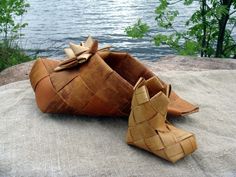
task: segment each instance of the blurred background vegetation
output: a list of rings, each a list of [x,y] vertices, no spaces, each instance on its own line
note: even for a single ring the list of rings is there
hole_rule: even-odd
[[[164,32],[159,32],[151,36],[156,46],[167,45],[173,49],[178,53],[182,55],[199,55],[203,57],[236,58],[236,40],[232,37],[232,33],[236,25],[236,0],[199,0],[199,6],[185,22],[183,22],[185,26],[185,30],[177,30],[175,20],[177,16],[181,13],[186,13],[182,11],[178,11],[178,9],[172,8],[176,5],[182,4],[182,6],[187,6],[191,5],[195,1],[191,0],[160,0],[160,4],[156,7],[155,12],[156,16],[155,20],[157,23],[157,28],[162,28]],[[126,28],[125,31],[130,37],[137,38],[142,38],[147,35],[149,35],[149,26],[139,18],[137,22],[133,25]],[[172,31],[168,34],[166,34],[166,30]]]
[[[0,3],[0,71],[10,66],[24,62],[32,60],[32,57],[29,56],[24,53],[23,49],[20,48],[18,44],[20,37],[24,34],[21,34],[21,29],[27,26],[27,23],[23,23],[21,19],[22,15],[27,12],[27,9],[30,5],[23,0],[1,0]],[[17,18],[21,20],[16,20]],[[20,22],[15,22],[18,21]]]

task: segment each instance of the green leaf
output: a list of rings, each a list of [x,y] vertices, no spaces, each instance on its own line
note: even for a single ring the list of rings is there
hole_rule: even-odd
[[[156,7],[155,12],[156,14],[160,14],[165,11],[168,5],[167,0],[160,0],[160,5]]]
[[[191,5],[193,2],[193,0],[184,0],[184,5]]]
[[[183,46],[183,50],[180,51],[180,54],[183,55],[196,55],[199,49],[198,44],[198,42],[188,40],[188,41],[185,42]]]
[[[130,37],[135,38],[143,38],[145,34],[149,31],[149,26],[145,23],[140,20],[142,19],[138,19],[138,21],[132,26],[127,27],[125,30],[126,34]]]
[[[156,46],[160,46],[162,44],[166,44],[168,39],[168,36],[166,35],[161,34],[157,34],[154,38],[154,42]]]

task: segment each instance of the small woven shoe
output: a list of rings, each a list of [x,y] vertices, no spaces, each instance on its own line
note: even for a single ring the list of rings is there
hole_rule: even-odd
[[[173,163],[189,154],[193,153],[197,148],[196,142],[194,134],[185,131],[177,128],[172,125],[166,121],[167,109],[169,103],[168,94],[169,93],[168,88],[161,88],[162,84],[156,77],[147,81],[143,78],[140,78],[134,88],[134,92],[132,100],[131,112],[129,118],[128,129],[126,137],[127,144],[133,145],[151,152],[156,155],[169,161],[173,162]],[[160,88],[164,90],[155,93],[154,88],[158,87],[151,87],[150,83],[154,82],[160,85]]]

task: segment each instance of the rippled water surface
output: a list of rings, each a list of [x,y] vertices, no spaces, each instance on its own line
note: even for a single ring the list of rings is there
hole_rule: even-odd
[[[44,55],[52,57],[64,57],[63,48],[67,47],[68,41],[79,42],[85,39],[89,34],[95,37],[102,45],[109,44],[113,45],[115,50],[121,50],[130,52],[133,55],[141,59],[155,60],[161,56],[174,53],[167,47],[157,47],[151,42],[149,37],[141,40],[135,40],[127,37],[124,32],[124,28],[136,22],[137,18],[142,18],[152,27],[152,31],[155,32],[156,27],[154,10],[158,3],[158,0],[82,0],[51,0],[47,1],[43,0],[27,0],[31,5],[27,13],[22,20],[29,24],[28,27],[23,30],[24,35],[24,46],[28,51],[38,49],[40,49],[40,55]],[[195,4],[188,8],[180,7],[180,15],[177,24],[181,24],[180,22],[190,15],[197,5]],[[182,25],[177,27],[181,29]]]

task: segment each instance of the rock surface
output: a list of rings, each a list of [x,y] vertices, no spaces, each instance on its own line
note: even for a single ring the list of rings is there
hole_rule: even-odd
[[[35,61],[31,61],[23,63],[7,68],[4,70],[0,72],[0,86],[3,85],[13,82],[14,82],[22,80],[28,79],[30,70],[34,62]]]
[[[147,66],[151,68],[152,70],[157,71],[184,71],[193,71],[212,70],[221,70],[219,69],[226,70],[235,70],[236,68],[236,59],[232,59],[206,58],[197,57],[181,56],[166,56],[153,63],[154,62],[146,62]]]
[[[143,61],[142,62],[154,71],[156,72],[161,71],[192,71],[213,70],[217,70],[221,69],[228,70],[235,70],[236,68],[236,60],[234,59],[227,59],[205,58],[194,57],[178,56],[165,56],[167,57],[163,57],[155,62]],[[6,69],[1,72],[0,73],[0,86],[3,85],[13,82],[28,79],[30,70],[34,62],[35,61],[31,61],[29,62],[23,63]]]

